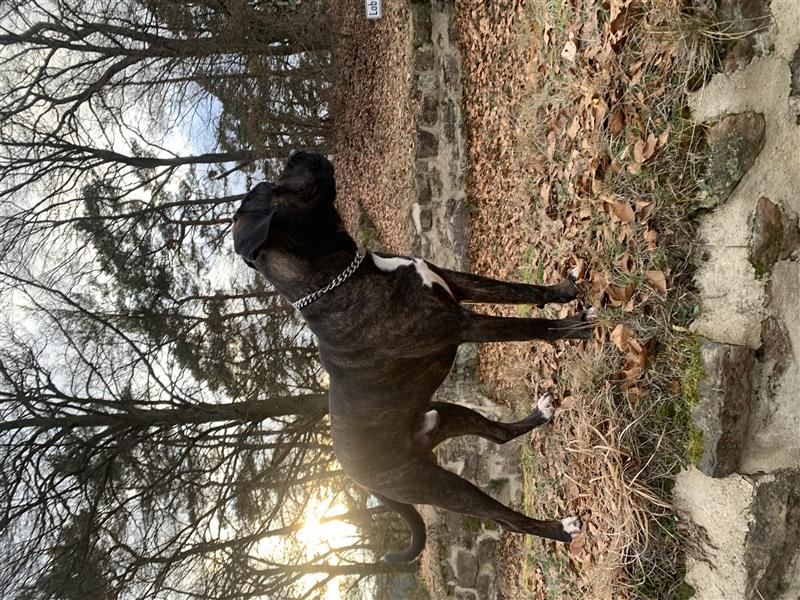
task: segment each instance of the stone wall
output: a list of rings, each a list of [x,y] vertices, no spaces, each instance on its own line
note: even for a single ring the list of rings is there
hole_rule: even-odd
[[[469,270],[467,253],[469,214],[465,190],[466,155],[461,108],[461,61],[453,27],[452,2],[432,1],[412,3],[414,42],[414,92],[417,108],[417,155],[415,164],[416,198],[409,215],[418,238],[412,252],[441,266],[461,270]],[[503,532],[492,523],[428,507],[420,507],[428,528],[428,543],[422,557],[422,575],[433,599],[494,600],[504,598],[497,556]],[[473,436],[449,440],[437,449],[437,458],[442,466],[469,480],[505,504],[519,505],[521,497],[520,448],[515,442],[500,446]],[[477,358],[475,347],[461,346],[453,373],[437,394],[437,400],[470,406],[490,418],[503,421],[513,420],[510,411],[495,404],[482,391],[474,369]]]
[[[416,199],[411,208],[411,216],[417,236],[416,245],[413,249],[416,254],[449,268],[467,269],[468,210],[464,182],[466,167],[465,144],[461,112],[461,61],[452,26],[452,3],[439,1],[416,3],[412,5],[413,30],[414,74],[413,91],[417,106],[417,156],[415,164]]]
[[[704,456],[697,467],[679,474],[675,494],[676,507],[705,531],[702,559],[688,559],[686,580],[695,587],[697,600],[768,598],[774,600],[796,600],[800,595],[800,543],[797,530],[800,505],[800,323],[797,298],[800,294],[800,254],[797,216],[800,208],[800,4],[796,0],[721,0],[720,20],[734,29],[723,55],[723,70],[689,98],[694,120],[709,127],[710,161],[705,193],[698,203],[706,209],[700,220],[702,258],[696,278],[701,298],[701,314],[692,327],[699,336],[706,375],[695,417],[704,434]]]

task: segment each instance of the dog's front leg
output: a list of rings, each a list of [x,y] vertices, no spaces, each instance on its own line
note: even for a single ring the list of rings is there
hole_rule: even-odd
[[[577,268],[571,269],[566,279],[559,284],[547,286],[507,282],[472,274],[444,269],[431,265],[431,268],[445,280],[457,301],[467,303],[520,304],[530,304],[540,306],[550,303],[566,303],[577,297],[578,289],[576,284]]]
[[[461,342],[500,342],[537,340],[552,341],[563,339],[590,339],[596,312],[593,308],[564,319],[514,318],[493,316],[478,314],[467,311],[461,336]]]

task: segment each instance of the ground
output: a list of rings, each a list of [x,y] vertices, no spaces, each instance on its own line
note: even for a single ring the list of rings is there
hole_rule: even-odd
[[[798,164],[797,131],[781,123],[795,116],[784,94],[761,94],[771,77],[783,77],[798,41],[789,25],[799,19],[790,2],[774,2],[785,24],[776,49],[761,49],[761,71],[743,69],[763,39],[719,28],[721,9],[747,24],[759,23],[735,2],[720,2],[721,7],[668,0],[640,3],[632,0],[433,2],[434,9],[453,14],[450,25],[433,22],[433,58],[420,43],[419,2],[385,7],[384,19],[367,23],[361,16],[361,5],[353,1],[349,35],[339,54],[355,65],[340,82],[348,108],[336,148],[341,207],[351,229],[365,246],[442,257],[441,248],[420,242],[438,231],[434,196],[433,225],[422,224],[419,211],[430,210],[419,198],[421,175],[431,166],[419,158],[427,141],[424,125],[428,72],[454,72],[439,55],[442,37],[459,47],[464,156],[456,143],[450,156],[463,163],[468,228],[463,259],[472,271],[504,279],[555,284],[570,267],[579,266],[583,285],[580,299],[570,305],[547,307],[540,313],[555,317],[591,306],[601,309],[602,325],[589,344],[496,344],[481,347],[478,368],[499,410],[527,415],[540,392],[553,391],[560,404],[557,419],[516,447],[522,472],[522,507],[528,514],[582,514],[586,531],[568,548],[520,536],[503,536],[495,555],[504,557],[502,580],[491,586],[491,598],[687,598],[694,591],[683,581],[688,547],[702,548],[701,517],[687,519],[672,507],[675,479],[697,478],[686,465],[706,464],[711,437],[691,417],[707,403],[706,343],[694,334],[725,329],[712,323],[748,313],[748,304],[715,302],[704,275],[695,284],[695,265],[714,247],[715,221],[741,223],[742,243],[715,244],[746,259],[735,263],[728,283],[745,276],[750,296],[726,289],[726,298],[754,298],[759,318],[746,323],[747,338],[721,341],[761,347],[765,293],[777,299],[769,310],[779,332],[798,265],[765,243],[769,268],[785,277],[764,277],[765,270],[736,247],[749,242],[751,206],[740,200],[705,219],[709,199],[744,187],[753,203],[768,178],[770,163]],[[704,123],[734,110],[767,112],[767,157],[728,156]],[[776,209],[760,203],[772,220],[791,222],[791,214],[775,213],[797,204],[784,193],[771,193]],[[781,365],[797,343],[789,330],[789,350],[772,345],[766,351],[771,366]],[[770,430],[756,428],[749,447],[769,444]],[[702,92],[712,73],[720,67],[732,73],[711,81],[709,96]],[[538,312],[529,307],[502,308],[503,314],[526,315]],[[464,562],[480,580],[481,566],[464,553]],[[795,168],[778,178],[797,190]],[[457,588],[436,587],[433,597],[459,593]],[[761,105],[779,105],[782,122]],[[777,479],[767,481],[765,490],[783,489]],[[739,481],[718,483],[722,495]],[[774,560],[760,570],[775,573]],[[460,199],[441,218],[458,211]]]

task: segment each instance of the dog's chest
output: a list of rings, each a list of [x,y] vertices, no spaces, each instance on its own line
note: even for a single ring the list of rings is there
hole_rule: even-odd
[[[384,272],[392,272],[402,267],[413,266],[425,287],[432,288],[435,283],[440,286],[452,296],[453,295],[447,283],[436,273],[432,270],[424,260],[417,258],[393,257],[382,257],[376,254],[372,253],[370,255],[376,267]]]

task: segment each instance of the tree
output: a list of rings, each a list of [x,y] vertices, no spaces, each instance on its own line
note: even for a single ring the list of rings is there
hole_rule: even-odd
[[[23,598],[160,598],[321,597],[330,581],[340,576],[354,583],[389,570],[373,560],[387,549],[392,532],[406,530],[343,476],[333,456],[327,427],[325,385],[311,337],[286,304],[230,255],[229,216],[250,178],[266,172],[295,145],[325,150],[332,125],[327,101],[335,23],[312,2],[221,0],[98,0],[49,3],[15,0],[0,6],[0,300],[5,318],[0,327],[0,595]],[[325,547],[307,549],[292,536],[322,497],[334,500],[339,514],[328,518],[357,525],[353,532]]]

